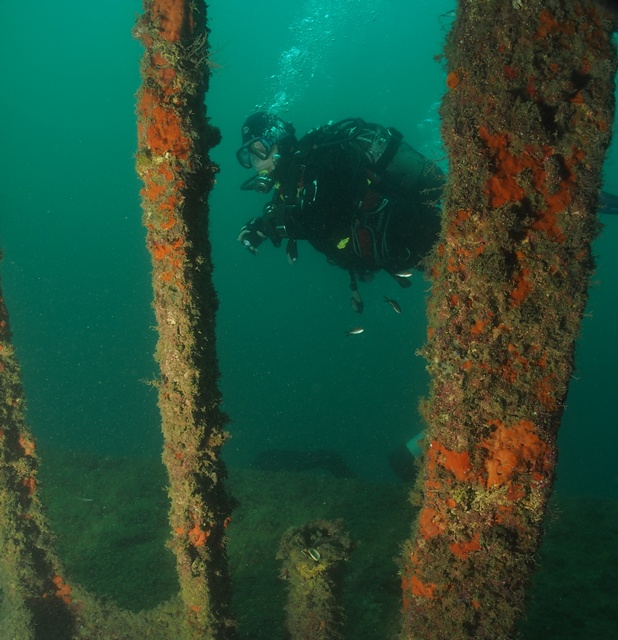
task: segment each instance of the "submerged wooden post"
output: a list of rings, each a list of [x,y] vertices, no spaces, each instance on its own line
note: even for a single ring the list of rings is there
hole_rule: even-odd
[[[227,436],[224,430],[226,418],[220,409],[219,374],[215,345],[215,316],[217,301],[211,277],[207,198],[217,170],[207,153],[219,140],[219,132],[207,123],[204,99],[209,77],[206,6],[202,0],[144,0],[144,13],[135,27],[135,34],[146,47],[141,69],[143,83],[137,97],[138,139],[137,170],[144,183],[141,192],[144,224],[147,231],[147,246],[153,262],[152,283],[159,340],[156,354],[160,367],[159,400],[164,438],[163,458],[169,474],[171,546],[175,553],[184,608],[186,638],[217,639],[236,637],[229,606],[230,588],[226,554],[226,527],[230,520],[231,502],[224,487],[225,469],[218,453]]]
[[[25,420],[25,407],[20,368],[11,343],[8,312],[0,289],[0,588],[3,596],[0,605],[0,635],[4,638],[18,638],[22,640],[71,640],[75,631],[78,611],[73,600],[72,589],[66,582],[42,506],[37,476],[39,462],[34,439]]]
[[[587,287],[592,270],[591,243],[598,230],[596,211],[604,155],[610,139],[614,113],[614,76],[617,69],[610,18],[595,2],[583,0],[526,1],[460,0],[455,23],[446,45],[448,92],[442,104],[442,130],[450,161],[450,177],[445,196],[442,235],[431,269],[433,285],[429,306],[428,342],[424,350],[433,379],[430,396],[422,409],[429,424],[424,469],[417,487],[423,499],[415,533],[404,550],[402,638],[419,640],[504,639],[512,637],[515,621],[522,614],[525,595],[542,535],[542,521],[555,476],[556,438],[574,362],[574,348],[587,298]]]

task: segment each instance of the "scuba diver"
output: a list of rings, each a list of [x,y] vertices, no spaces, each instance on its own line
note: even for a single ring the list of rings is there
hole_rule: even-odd
[[[298,240],[306,240],[317,250],[325,255],[329,263],[348,271],[352,293],[351,303],[355,311],[362,314],[363,304],[356,282],[371,280],[375,271],[385,270],[404,288],[410,285],[409,277],[414,269],[418,269],[436,240],[440,229],[440,199],[446,178],[438,166],[410,146],[396,129],[351,118],[322,126],[297,139],[294,126],[274,114],[259,112],[250,116],[242,126],[242,145],[237,152],[237,159],[243,167],[254,170],[255,174],[241,185],[241,189],[265,194],[273,190],[273,197],[265,206],[262,215],[252,219],[242,227],[238,240],[254,255],[267,238],[278,248],[285,239],[288,259],[293,264],[298,258]]]

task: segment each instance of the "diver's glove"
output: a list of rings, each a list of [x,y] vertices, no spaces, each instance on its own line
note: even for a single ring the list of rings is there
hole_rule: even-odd
[[[262,217],[254,218],[242,227],[237,240],[241,242],[249,251],[255,255],[258,253],[258,248],[268,237],[272,237],[272,223]]]

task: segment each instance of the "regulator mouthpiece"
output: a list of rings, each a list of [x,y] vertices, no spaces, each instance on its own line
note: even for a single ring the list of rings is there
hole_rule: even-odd
[[[250,178],[241,185],[241,190],[254,190],[261,194],[266,194],[274,187],[274,179],[266,171]]]

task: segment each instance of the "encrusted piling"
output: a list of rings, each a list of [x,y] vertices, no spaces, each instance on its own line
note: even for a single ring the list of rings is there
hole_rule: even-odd
[[[39,462],[34,439],[25,420],[25,407],[20,368],[11,343],[8,314],[0,289],[0,586],[3,598],[0,604],[0,635],[4,638],[18,638],[22,640],[68,640],[73,637],[77,618],[77,612],[72,592],[55,551],[55,547],[42,506],[37,476]]]
[[[593,268],[591,243],[599,228],[596,212],[603,160],[613,126],[616,59],[611,35],[614,25],[599,3],[581,0],[460,0],[455,22],[446,44],[448,90],[441,107],[443,137],[450,159],[449,183],[445,194],[442,233],[430,270],[433,283],[428,312],[428,341],[424,351],[432,378],[431,393],[422,408],[428,427],[424,467],[416,490],[422,504],[415,531],[404,552],[402,638],[409,640],[505,639],[513,637],[514,625],[523,612],[525,591],[532,573],[542,533],[542,522],[554,478],[557,457],[556,438],[574,364],[574,349],[586,303],[588,282]]]
[[[209,160],[208,150],[219,141],[219,132],[208,124],[204,102],[209,76],[206,6],[202,0],[144,0],[144,13],[136,23],[135,34],[145,46],[141,69],[143,83],[137,97],[138,143],[136,166],[144,185],[141,191],[144,224],[147,231],[147,246],[152,259],[152,281],[158,333],[157,356],[161,372],[158,395],[164,438],[163,458],[169,474],[171,546],[175,553],[184,608],[186,638],[225,639],[237,637],[229,606],[230,587],[226,553],[226,529],[230,521],[231,502],[223,484],[226,473],[218,452],[226,438],[226,417],[220,409],[219,374],[215,345],[215,314],[218,301],[213,287],[208,228],[207,196],[213,185],[217,167]]]
[[[337,640],[343,638],[342,629],[345,618],[341,603],[341,593],[343,586],[344,565],[352,549],[352,544],[348,535],[343,530],[341,521],[316,521],[300,527],[290,529],[283,534],[277,558],[282,561],[281,577],[288,585],[288,597],[286,627],[290,640]]]

